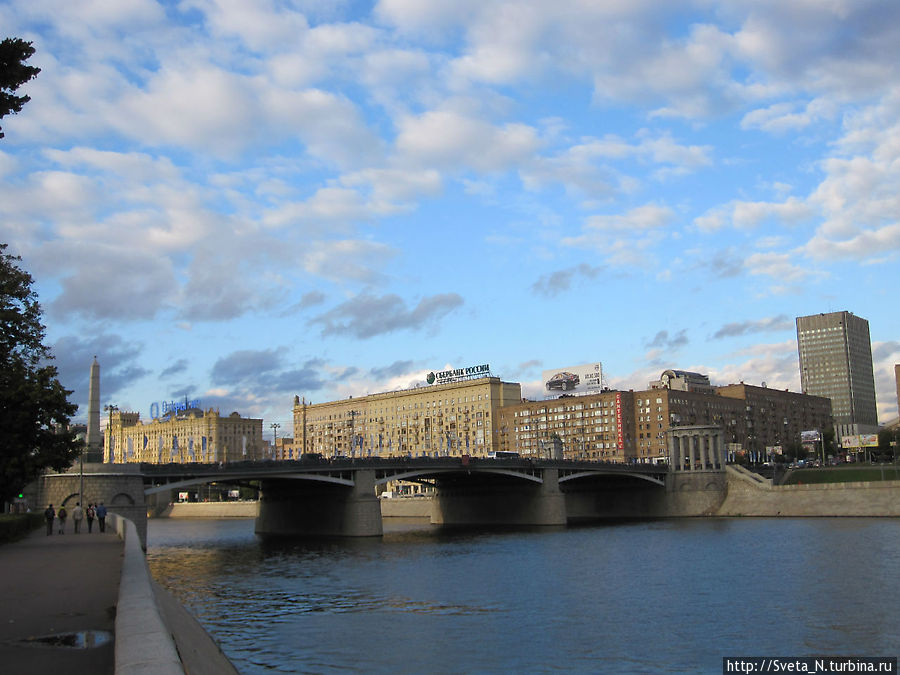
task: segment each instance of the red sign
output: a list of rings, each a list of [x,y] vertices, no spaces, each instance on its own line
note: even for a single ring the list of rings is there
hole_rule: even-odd
[[[622,417],[622,408],[621,393],[616,393],[616,415],[617,441],[618,449],[623,451],[624,447],[623,422]]]

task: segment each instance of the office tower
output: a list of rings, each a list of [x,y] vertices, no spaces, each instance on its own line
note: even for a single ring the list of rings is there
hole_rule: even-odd
[[[831,398],[836,438],[862,433],[875,433],[878,429],[871,345],[868,322],[846,311],[799,317],[796,320],[802,393]]]

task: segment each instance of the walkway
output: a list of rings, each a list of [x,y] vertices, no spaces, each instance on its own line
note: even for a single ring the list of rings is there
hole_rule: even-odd
[[[113,635],[124,544],[109,528],[101,535],[95,522],[92,534],[86,534],[86,523],[82,524],[83,533],[74,535],[70,519],[65,535],[46,536],[43,526],[24,539],[11,544],[0,545],[0,595],[3,599],[3,615],[0,621],[0,662],[3,672],[22,674],[65,673],[75,675],[101,675],[114,673],[115,665]],[[107,631],[110,641],[101,646],[89,648],[54,646],[24,640],[62,634],[73,634],[82,631]]]

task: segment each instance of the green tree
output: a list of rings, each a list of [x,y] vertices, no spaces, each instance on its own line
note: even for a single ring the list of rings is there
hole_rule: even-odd
[[[48,347],[44,345],[45,329],[41,321],[41,308],[32,286],[32,277],[17,265],[21,258],[6,253],[7,244],[0,244],[0,501],[10,501],[29,482],[35,479],[47,467],[60,471],[71,465],[83,446],[70,428],[70,419],[78,408],[67,399],[70,393],[58,381],[56,368],[47,362],[53,358]]]
[[[31,99],[28,95],[17,96],[13,93],[23,84],[36,77],[41,69],[24,64],[35,52],[31,42],[27,42],[17,38],[6,38],[0,44],[0,119],[11,113],[15,114],[21,111],[22,107]],[[5,136],[0,128],[0,139]]]

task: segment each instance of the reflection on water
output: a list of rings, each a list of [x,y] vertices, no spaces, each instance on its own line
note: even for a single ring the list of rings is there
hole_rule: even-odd
[[[897,655],[900,585],[895,567],[900,555],[900,519],[700,519],[614,524],[558,530],[441,532],[418,520],[387,519],[384,538],[295,541],[257,539],[252,520],[154,520],[150,522],[148,560],[154,576],[182,600],[214,636],[241,672],[419,671],[440,672],[560,671],[627,672],[720,672],[723,655]]]

